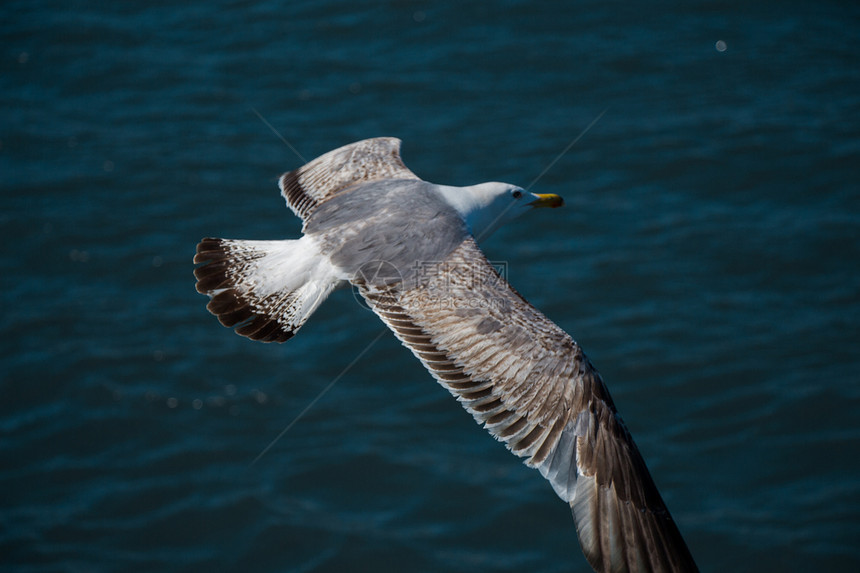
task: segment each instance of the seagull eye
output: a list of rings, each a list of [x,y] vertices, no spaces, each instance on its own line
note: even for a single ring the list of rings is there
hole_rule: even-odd
[[[522,192],[519,190],[515,190],[512,194],[513,198],[518,199],[522,196]]]

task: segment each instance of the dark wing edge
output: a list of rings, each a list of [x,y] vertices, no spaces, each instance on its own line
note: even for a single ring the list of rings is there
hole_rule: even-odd
[[[595,571],[698,571],[693,558],[666,507],[631,436],[618,415],[604,383],[576,343],[567,334],[538,311],[501,278],[471,238],[466,239],[439,267],[440,274],[412,284],[376,285],[355,281],[360,293],[401,342],[410,349],[440,384],[450,391],[478,423],[528,465],[538,469],[562,499],[570,504],[583,553]]]
[[[205,238],[197,246],[194,263],[198,265],[194,270],[197,291],[210,297],[207,309],[218,318],[222,325],[234,329],[237,334],[262,342],[284,342],[291,338],[334,288],[334,282],[313,280],[308,273],[296,272],[301,260],[309,258],[303,252],[301,240],[258,241]],[[300,279],[294,280],[296,274]]]
[[[305,221],[317,206],[333,195],[357,183],[386,179],[420,179],[406,167],[400,156],[401,140],[391,137],[380,137],[360,141],[338,148],[319,157],[299,168],[282,175],[279,182],[282,195],[293,212]]]
[[[632,437],[615,409],[607,402],[595,400],[587,424],[580,428],[576,447],[577,477],[573,498],[569,502],[583,551],[595,571],[657,571],[694,572],[699,570],[677,526],[668,510]],[[601,389],[606,392],[605,386],[600,382]]]

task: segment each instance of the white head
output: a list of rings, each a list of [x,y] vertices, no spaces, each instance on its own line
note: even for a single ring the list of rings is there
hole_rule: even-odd
[[[514,185],[496,182],[490,182],[467,187],[439,186],[440,191],[445,198],[463,217],[475,238],[480,241],[484,239],[501,226],[535,207],[560,207],[564,203],[560,196],[552,194],[534,194]]]

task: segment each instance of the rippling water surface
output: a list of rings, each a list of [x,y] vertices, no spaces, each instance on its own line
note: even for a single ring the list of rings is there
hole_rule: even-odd
[[[484,246],[491,259],[507,262],[512,284],[579,341],[603,375],[702,571],[847,571],[860,569],[860,331],[860,11],[849,3],[706,2],[619,4],[596,3],[326,2],[6,2],[0,10],[0,224],[3,295],[0,424],[0,556],[5,569],[27,571],[586,571],[568,509],[545,482],[486,435],[389,333],[367,348],[384,327],[347,292],[337,292],[294,339],[283,345],[254,344],[219,326],[194,288],[191,259],[200,237],[277,238],[298,236],[300,226],[277,193],[277,175],[339,145],[380,134],[401,137],[406,163],[424,179],[452,185],[500,179],[565,196],[568,207],[523,219],[498,232]],[[282,431],[336,378],[337,382],[277,441]]]

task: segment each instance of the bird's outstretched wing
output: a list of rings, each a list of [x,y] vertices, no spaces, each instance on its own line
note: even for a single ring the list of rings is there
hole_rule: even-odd
[[[356,142],[331,151],[295,170],[282,175],[279,182],[282,194],[295,214],[305,222],[316,207],[330,197],[355,184],[386,179],[421,179],[405,166],[400,156],[400,139],[390,137],[380,137]]]
[[[521,297],[492,267],[471,237],[467,239],[445,261],[434,261],[408,281],[395,284],[372,284],[361,277],[354,281],[372,308],[443,386],[447,388],[487,431],[549,480],[557,494],[570,504],[584,555],[596,571],[697,571],[696,566],[601,378],[572,338]]]

